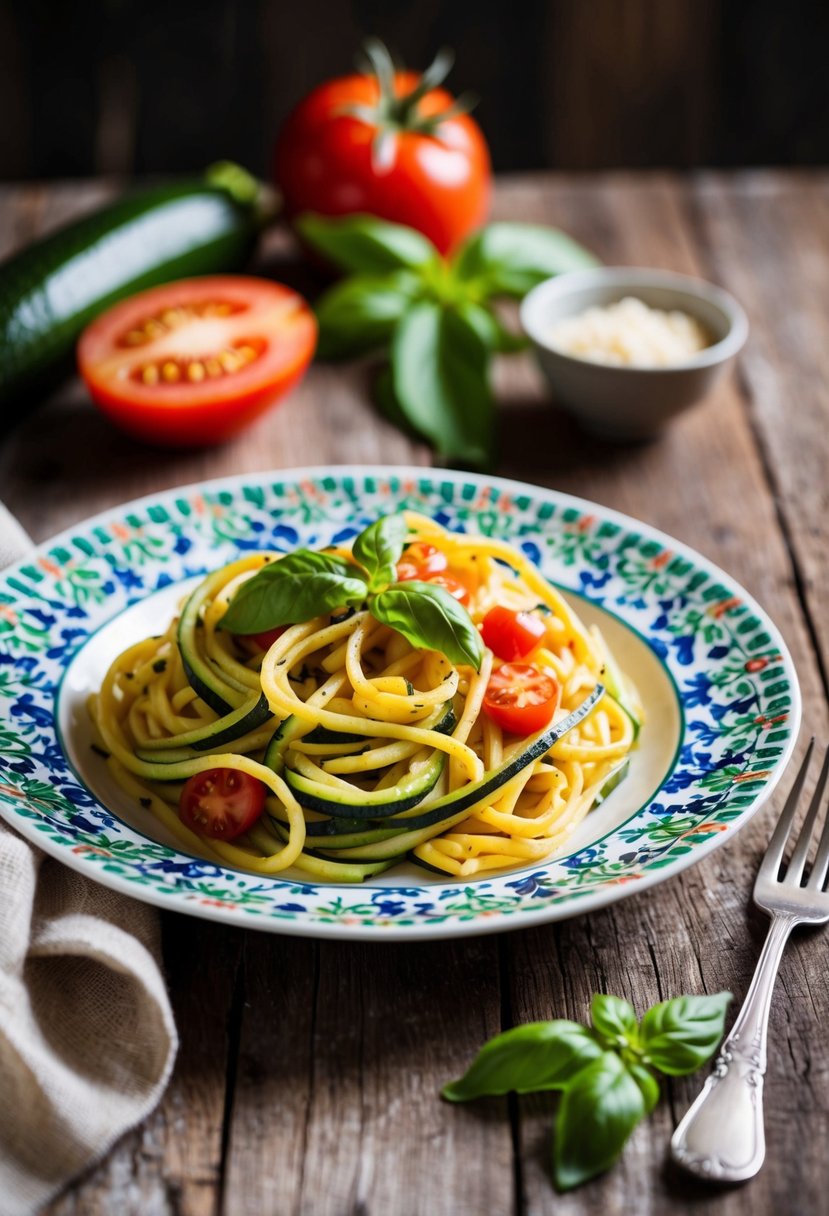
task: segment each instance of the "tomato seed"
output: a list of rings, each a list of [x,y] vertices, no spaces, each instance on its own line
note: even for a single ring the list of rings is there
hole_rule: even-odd
[[[130,347],[142,345],[162,336],[171,330],[178,328],[191,320],[206,317],[225,317],[245,310],[248,305],[223,301],[205,301],[165,308],[160,314],[148,317],[138,322],[121,336],[118,345]]]

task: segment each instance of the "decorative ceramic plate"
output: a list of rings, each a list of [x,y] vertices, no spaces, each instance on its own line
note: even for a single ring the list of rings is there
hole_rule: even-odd
[[[76,526],[0,576],[0,814],[26,838],[95,881],[169,909],[277,932],[352,939],[445,937],[527,926],[582,913],[664,880],[729,840],[769,795],[788,759],[799,727],[800,697],[792,662],[775,627],[741,587],[699,555],[643,524],[587,502],[518,483],[422,469],[332,468],[238,477],[148,497]],[[403,865],[362,886],[322,884],[287,875],[270,878],[228,868],[180,851],[152,816],[109,780],[107,768],[93,750],[85,702],[115,655],[135,639],[158,631],[197,577],[248,549],[318,547],[350,538],[375,517],[406,507],[430,514],[450,529],[500,536],[520,547],[576,604],[586,620],[600,622],[613,650],[642,693],[646,718],[628,778],[582,822],[560,858],[494,876],[457,881]]]

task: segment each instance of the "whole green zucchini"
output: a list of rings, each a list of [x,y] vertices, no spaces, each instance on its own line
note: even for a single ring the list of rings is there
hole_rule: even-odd
[[[267,215],[265,188],[236,164],[222,163],[208,170],[203,178],[138,190],[32,244],[0,265],[0,421],[7,426],[14,422],[34,390],[46,386],[71,367],[75,343],[86,325],[117,301],[151,286],[187,277],[238,270],[248,261]]]

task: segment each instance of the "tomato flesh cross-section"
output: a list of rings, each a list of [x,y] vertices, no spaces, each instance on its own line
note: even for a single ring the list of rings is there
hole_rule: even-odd
[[[179,816],[183,823],[192,830],[215,839],[231,840],[248,830],[260,817],[265,806],[266,790],[263,784],[245,772],[234,769],[216,768],[198,773],[186,782],[181,792],[179,803]]]
[[[484,712],[506,732],[524,736],[543,730],[552,720],[561,698],[561,687],[552,675],[527,664],[505,663],[492,672],[484,700]]]
[[[217,443],[231,437],[291,389],[302,376],[312,356],[316,341],[316,322],[308,305],[297,293],[280,284],[243,276],[216,276],[182,281],[154,288],[119,303],[92,323],[81,337],[78,349],[78,367],[96,404],[126,432],[153,443],[183,446]]]

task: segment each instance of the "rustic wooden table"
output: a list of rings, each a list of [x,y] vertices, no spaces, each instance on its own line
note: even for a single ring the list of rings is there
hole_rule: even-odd
[[[425,945],[346,945],[281,938],[166,914],[163,925],[166,965],[182,1046],[172,1082],[159,1109],[50,1209],[51,1216],[253,1214],[478,1216],[485,1213],[679,1213],[702,1208],[714,1216],[826,1212],[829,1126],[829,998],[826,936],[798,935],[784,958],[773,1010],[767,1097],[768,1160],[760,1178],[740,1189],[705,1188],[667,1166],[670,1131],[700,1086],[700,1077],[668,1083],[654,1117],[635,1133],[619,1167],[577,1193],[556,1197],[548,1173],[552,1101],[545,1098],[451,1107],[437,1100],[440,1083],[460,1073],[481,1041],[504,1026],[555,1015],[583,1019],[594,991],[623,994],[640,1009],[670,994],[727,989],[744,996],[766,926],[748,907],[754,874],[780,795],[730,845],[666,884],[584,918],[502,936]],[[704,276],[731,288],[749,312],[753,332],[737,369],[709,400],[649,447],[617,448],[586,440],[550,403],[529,358],[512,359],[497,370],[503,411],[498,472],[584,496],[650,522],[697,548],[738,578],[777,621],[794,656],[803,689],[805,730],[828,740],[829,594],[829,321],[829,175],[756,172],[733,175],[522,177],[499,182],[497,215],[560,224],[609,262],[659,266]],[[365,370],[316,367],[287,402],[231,446],[208,452],[152,454],[114,433],[75,386],[22,423],[0,449],[0,494],[37,540],[124,498],[219,474],[319,463],[428,463],[430,456],[377,418],[367,402]],[[108,195],[106,185],[0,189],[0,254]],[[285,237],[275,233],[264,251],[261,271],[297,280]]]

